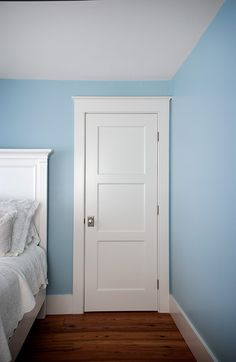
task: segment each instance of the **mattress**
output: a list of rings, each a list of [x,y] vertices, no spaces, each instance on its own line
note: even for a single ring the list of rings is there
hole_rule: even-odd
[[[32,310],[35,305],[35,300],[34,296],[38,293],[41,288],[45,288],[47,284],[47,267],[45,251],[41,247],[34,245],[30,245],[24,252],[24,253],[16,257],[0,257],[0,338],[0,362],[6,362],[12,360],[8,346],[9,339],[13,334],[19,322],[23,317],[24,314]]]

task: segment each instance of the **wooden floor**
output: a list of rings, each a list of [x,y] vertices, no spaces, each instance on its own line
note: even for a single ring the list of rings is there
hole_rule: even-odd
[[[26,362],[81,361],[88,361],[92,362],[101,361],[127,361],[139,362],[164,361],[196,361],[188,348],[169,314],[159,314],[155,312],[113,312],[111,313],[87,313],[83,315],[70,315],[48,316],[43,320],[37,320],[34,325],[16,362],[25,361]]]

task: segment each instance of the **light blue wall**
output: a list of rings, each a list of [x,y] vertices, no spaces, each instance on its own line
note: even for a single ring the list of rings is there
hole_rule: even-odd
[[[111,96],[147,96],[170,95],[170,82],[138,82],[115,81],[111,82],[75,81],[42,81],[0,80],[0,148],[53,148],[54,154],[50,157],[49,168],[49,236],[48,240],[49,274],[48,294],[66,294],[72,292],[72,256],[73,234],[73,149],[74,145],[73,138],[73,103],[71,97],[76,95]]]
[[[173,295],[219,360],[223,362],[236,361],[236,0],[228,0],[224,5],[194,50],[173,80],[174,87],[173,92],[171,128],[171,290]]]
[[[73,182],[73,105],[71,97],[77,95],[172,95],[172,85],[174,92],[170,132],[171,158],[171,222],[170,226],[171,244],[171,291],[192,322],[221,362],[236,361],[236,259],[236,108],[235,104],[236,88],[236,0],[228,0],[172,82],[113,82],[0,80],[0,147],[11,147],[54,148],[54,154],[50,157],[49,168],[49,294],[64,294],[72,292]]]

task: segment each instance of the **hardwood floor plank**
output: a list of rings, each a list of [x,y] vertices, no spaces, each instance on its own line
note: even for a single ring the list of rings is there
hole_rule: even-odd
[[[131,332],[123,331],[118,332],[116,331],[99,332],[93,331],[83,332],[73,331],[73,333],[63,333],[63,341],[76,341],[79,339],[80,341],[99,340],[123,340],[121,339],[131,340],[135,339],[136,340],[150,339],[159,340],[182,340],[182,338],[178,331],[152,331],[154,332],[148,331],[135,331]],[[57,341],[61,342],[62,337],[62,333],[55,333],[50,336],[50,340],[55,344]],[[42,334],[39,341],[37,341],[37,345],[45,343],[48,338],[48,334]]]
[[[53,361],[64,362],[68,361],[89,362],[97,362],[101,361],[108,362],[130,361],[134,362],[171,361],[195,361],[194,358],[169,314],[159,314],[155,312],[111,312],[107,313],[86,313],[82,315],[73,315],[47,316],[45,320],[37,320],[34,325],[16,362],[36,361],[53,362]]]

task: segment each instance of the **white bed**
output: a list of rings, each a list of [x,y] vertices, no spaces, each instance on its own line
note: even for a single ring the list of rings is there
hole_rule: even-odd
[[[0,264],[0,362],[14,361],[21,348],[34,321],[37,316],[44,317],[46,309],[45,301],[46,295],[47,273],[46,257],[47,243],[47,160],[51,150],[34,150],[0,149],[0,199],[29,199],[39,201],[40,205],[37,210],[34,220],[41,240],[39,246],[32,244],[21,255],[14,257],[0,257]]]

